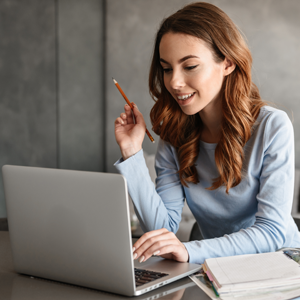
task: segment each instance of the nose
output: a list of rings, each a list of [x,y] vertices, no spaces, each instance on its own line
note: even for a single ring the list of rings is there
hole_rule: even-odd
[[[172,75],[170,82],[170,86],[171,86],[173,90],[180,89],[185,86],[184,78],[183,74],[179,71],[173,70]]]

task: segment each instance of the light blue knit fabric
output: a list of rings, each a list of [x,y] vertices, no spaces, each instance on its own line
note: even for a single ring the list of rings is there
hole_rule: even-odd
[[[189,261],[193,263],[203,263],[206,258],[275,251],[282,247],[300,247],[300,235],[291,215],[294,180],[294,144],[293,127],[285,112],[267,106],[262,108],[253,129],[252,135],[244,148],[243,179],[239,185],[229,190],[229,196],[225,191],[225,186],[212,191],[205,189],[212,185],[213,179],[219,177],[214,157],[217,144],[210,144],[200,141],[200,152],[196,163],[196,167],[200,182],[196,184],[189,184],[188,188],[181,185],[178,174],[179,164],[176,151],[170,144],[160,140],[156,156],[156,170],[157,174],[156,187],[152,182],[143,155],[142,150],[125,161],[121,159],[115,164],[120,173],[124,175],[127,181],[129,192],[134,203],[136,212],[144,231],[165,228],[176,233],[181,219],[181,214],[185,199],[200,227],[204,240],[184,243],[189,255]]]

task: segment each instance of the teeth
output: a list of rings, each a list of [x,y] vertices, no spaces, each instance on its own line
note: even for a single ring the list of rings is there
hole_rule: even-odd
[[[180,100],[184,100],[192,96],[194,93],[192,93],[187,95],[181,96],[176,97]]]

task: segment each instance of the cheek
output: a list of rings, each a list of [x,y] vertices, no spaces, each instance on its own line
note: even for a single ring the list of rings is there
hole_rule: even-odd
[[[164,75],[163,80],[165,88],[170,92],[170,81],[167,76]]]
[[[221,66],[217,66],[213,69],[212,74],[212,76],[213,80],[211,80],[215,83],[216,87],[220,87],[219,88],[223,85],[222,84],[224,77],[223,72]]]
[[[203,78],[202,76],[201,86],[205,89],[207,89],[207,92],[214,93],[220,90],[222,86],[223,81],[223,77],[218,69],[213,69],[209,71],[211,72],[207,72]]]

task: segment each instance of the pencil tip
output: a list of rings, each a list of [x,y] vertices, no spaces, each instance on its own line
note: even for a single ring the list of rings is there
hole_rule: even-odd
[[[113,76],[112,79],[113,80],[114,80]]]
[[[116,85],[117,81],[112,77],[112,79]]]

